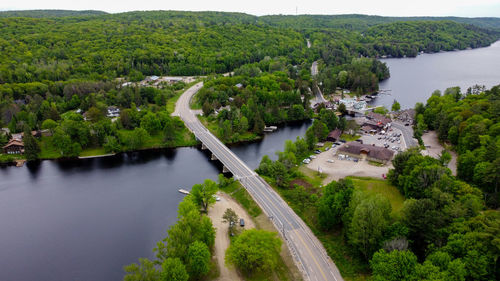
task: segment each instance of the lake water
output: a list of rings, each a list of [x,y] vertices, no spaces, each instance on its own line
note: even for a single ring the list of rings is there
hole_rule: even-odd
[[[208,178],[215,180],[223,167],[219,162],[209,161],[209,153],[195,148],[181,148],[167,151],[148,151],[122,154],[113,157],[72,161],[43,161],[38,165],[28,165],[22,168],[10,167],[0,168],[0,280],[19,280],[60,281],[75,280],[82,281],[121,280],[124,274],[122,267],[133,262],[137,262],[139,257],[153,257],[153,249],[158,241],[165,237],[167,228],[176,221],[178,204],[183,198],[178,189],[187,188]],[[288,125],[265,137],[262,141],[231,148],[252,168],[256,168],[263,155],[268,154],[274,158],[275,151],[283,149],[284,140],[304,135],[310,121],[295,125]]]
[[[470,50],[420,55],[415,58],[385,59],[381,61],[387,63],[392,77],[380,83],[380,90],[391,90],[386,94],[381,94],[371,103],[375,105],[383,105],[390,109],[394,99],[401,103],[402,108],[413,108],[417,102],[421,102],[425,103],[434,90],[438,89],[442,91],[449,87],[460,86],[464,93],[467,88],[476,84],[484,85],[488,88],[500,84],[500,41],[497,42],[488,47]]]

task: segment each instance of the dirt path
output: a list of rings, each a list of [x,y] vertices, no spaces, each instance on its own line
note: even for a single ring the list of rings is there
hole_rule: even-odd
[[[423,151],[425,156],[425,153],[430,156],[434,158],[439,159],[441,153],[444,148],[439,142],[436,131],[430,131],[427,133],[423,134],[422,139],[423,140],[425,145],[431,147],[427,147],[425,151]],[[452,172],[452,174],[456,176],[457,172],[457,154],[453,151],[449,151],[452,157],[452,158],[448,166]]]
[[[221,200],[216,202],[209,210],[208,215],[212,221],[215,228],[216,228],[215,251],[220,273],[218,280],[223,281],[232,281],[243,280],[234,268],[229,268],[225,266],[225,253],[230,243],[228,232],[228,224],[222,222],[222,217],[226,209],[230,208],[235,211],[239,218],[243,218],[245,221],[245,229],[256,228],[251,218],[241,206],[227,194],[220,192],[217,193]],[[239,224],[235,227],[241,228]]]

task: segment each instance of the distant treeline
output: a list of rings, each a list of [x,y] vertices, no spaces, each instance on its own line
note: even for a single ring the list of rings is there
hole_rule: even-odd
[[[144,75],[201,75],[231,71],[245,64],[259,62],[267,56],[272,58],[283,56],[293,65],[322,58],[328,66],[344,64],[359,56],[374,57],[389,55],[397,57],[414,56],[420,51],[433,52],[487,46],[499,38],[497,32],[455,22],[425,21],[387,23],[373,26],[362,31],[354,30],[327,25],[307,29],[309,20],[298,20],[296,25],[289,28],[278,20],[238,13],[157,11],[81,16],[82,12],[76,12],[75,16],[62,16],[72,11],[20,11],[19,16],[40,15],[62,15],[45,18],[13,17],[0,19],[0,83],[20,83],[49,81],[62,81],[72,79],[109,80],[116,77]],[[306,38],[310,38],[314,46],[309,50],[306,45]],[[318,26],[323,17],[317,16]],[[352,17],[349,21],[356,21],[358,17]],[[280,18],[286,23],[289,17]],[[360,16],[359,22],[367,17]]]

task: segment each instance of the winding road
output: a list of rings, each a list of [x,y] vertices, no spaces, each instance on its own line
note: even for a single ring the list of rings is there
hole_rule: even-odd
[[[341,281],[343,280],[337,268],[328,255],[320,242],[305,224],[293,211],[281,197],[259,176],[252,170],[202,124],[195,115],[194,111],[190,109],[190,102],[192,98],[203,85],[203,81],[196,84],[184,92],[177,102],[175,111],[172,115],[180,117],[186,125],[212,154],[220,161],[247,190],[256,202],[271,220],[286,242],[299,268],[302,272],[305,280],[318,281]]]

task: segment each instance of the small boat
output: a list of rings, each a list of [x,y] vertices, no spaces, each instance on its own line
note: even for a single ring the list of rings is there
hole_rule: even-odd
[[[179,189],[178,191],[183,194],[187,194],[186,195],[190,194],[190,192],[184,189]]]

